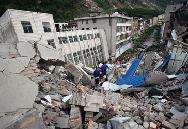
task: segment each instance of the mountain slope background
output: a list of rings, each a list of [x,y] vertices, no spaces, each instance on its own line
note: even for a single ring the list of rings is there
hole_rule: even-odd
[[[65,22],[71,20],[75,17],[79,17],[80,16],[89,14],[91,12],[102,12],[111,13],[117,11],[121,13],[123,13],[130,16],[147,17],[157,16],[159,14],[163,12],[166,6],[166,5],[170,3],[169,0],[0,0],[0,15],[2,15],[8,8],[15,9],[26,10],[31,11],[44,12],[53,14],[56,22]],[[172,3],[175,2],[180,2],[180,0],[173,0]]]

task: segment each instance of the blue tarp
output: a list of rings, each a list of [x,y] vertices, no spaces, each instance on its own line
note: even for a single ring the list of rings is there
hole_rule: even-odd
[[[139,65],[141,60],[139,59],[134,59],[132,62],[132,64],[125,75],[123,75],[121,79],[117,80],[116,83],[118,85],[124,85],[122,84],[132,85],[133,87],[137,87],[141,86],[145,84],[145,80],[144,77],[145,79],[144,75],[140,76],[136,76],[134,75]]]

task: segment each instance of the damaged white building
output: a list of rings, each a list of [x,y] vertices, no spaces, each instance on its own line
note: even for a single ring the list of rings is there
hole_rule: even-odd
[[[87,66],[95,66],[97,61],[107,60],[109,56],[106,51],[108,50],[107,45],[106,36],[103,30],[93,30],[95,31],[87,30],[76,30],[61,32],[56,32],[56,30],[52,14],[42,13],[27,11],[8,9],[2,16],[0,19],[0,57],[7,57],[7,55],[12,58],[13,57],[17,57],[20,53],[30,57],[34,55],[33,51],[31,50],[34,46],[34,44],[37,44],[39,51],[42,51],[40,56],[44,59],[58,59],[63,60],[67,59],[72,61],[72,63],[76,64],[81,63]],[[20,52],[17,52],[17,47]]]

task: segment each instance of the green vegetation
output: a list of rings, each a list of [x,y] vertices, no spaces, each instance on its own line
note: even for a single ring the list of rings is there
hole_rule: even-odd
[[[6,10],[11,8],[14,9],[26,10],[31,11],[44,12],[53,14],[54,18],[56,22],[61,22],[70,20],[83,14],[85,14],[89,11],[88,10],[84,5],[84,0],[0,0],[0,15],[2,15]]]
[[[105,10],[109,10],[113,8],[112,7],[107,0],[94,0],[97,4],[97,5]]]
[[[135,9],[128,8],[124,8],[122,9],[117,9],[118,12],[129,16],[132,17],[139,17],[150,18],[156,16],[157,16],[162,13],[156,10],[153,10],[145,8],[133,8]]]
[[[154,31],[154,27],[149,27],[149,28],[145,30],[142,34],[137,37],[139,38],[134,39],[133,42],[134,46],[133,49],[138,50],[136,49],[140,48],[144,49],[143,45],[142,45],[153,32]]]
[[[145,51],[154,51],[159,52],[161,48],[160,49],[160,44],[155,44],[153,45],[146,49],[148,50]]]

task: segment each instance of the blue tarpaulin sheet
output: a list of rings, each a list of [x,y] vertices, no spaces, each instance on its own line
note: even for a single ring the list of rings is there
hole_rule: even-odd
[[[144,75],[142,76],[143,75],[139,76],[136,76],[134,75],[139,65],[141,60],[139,59],[134,59],[132,62],[132,64],[128,70],[125,75],[123,75],[121,79],[117,80],[116,83],[118,85],[124,85],[122,84],[133,85],[131,86],[136,87],[143,86],[145,84]]]

